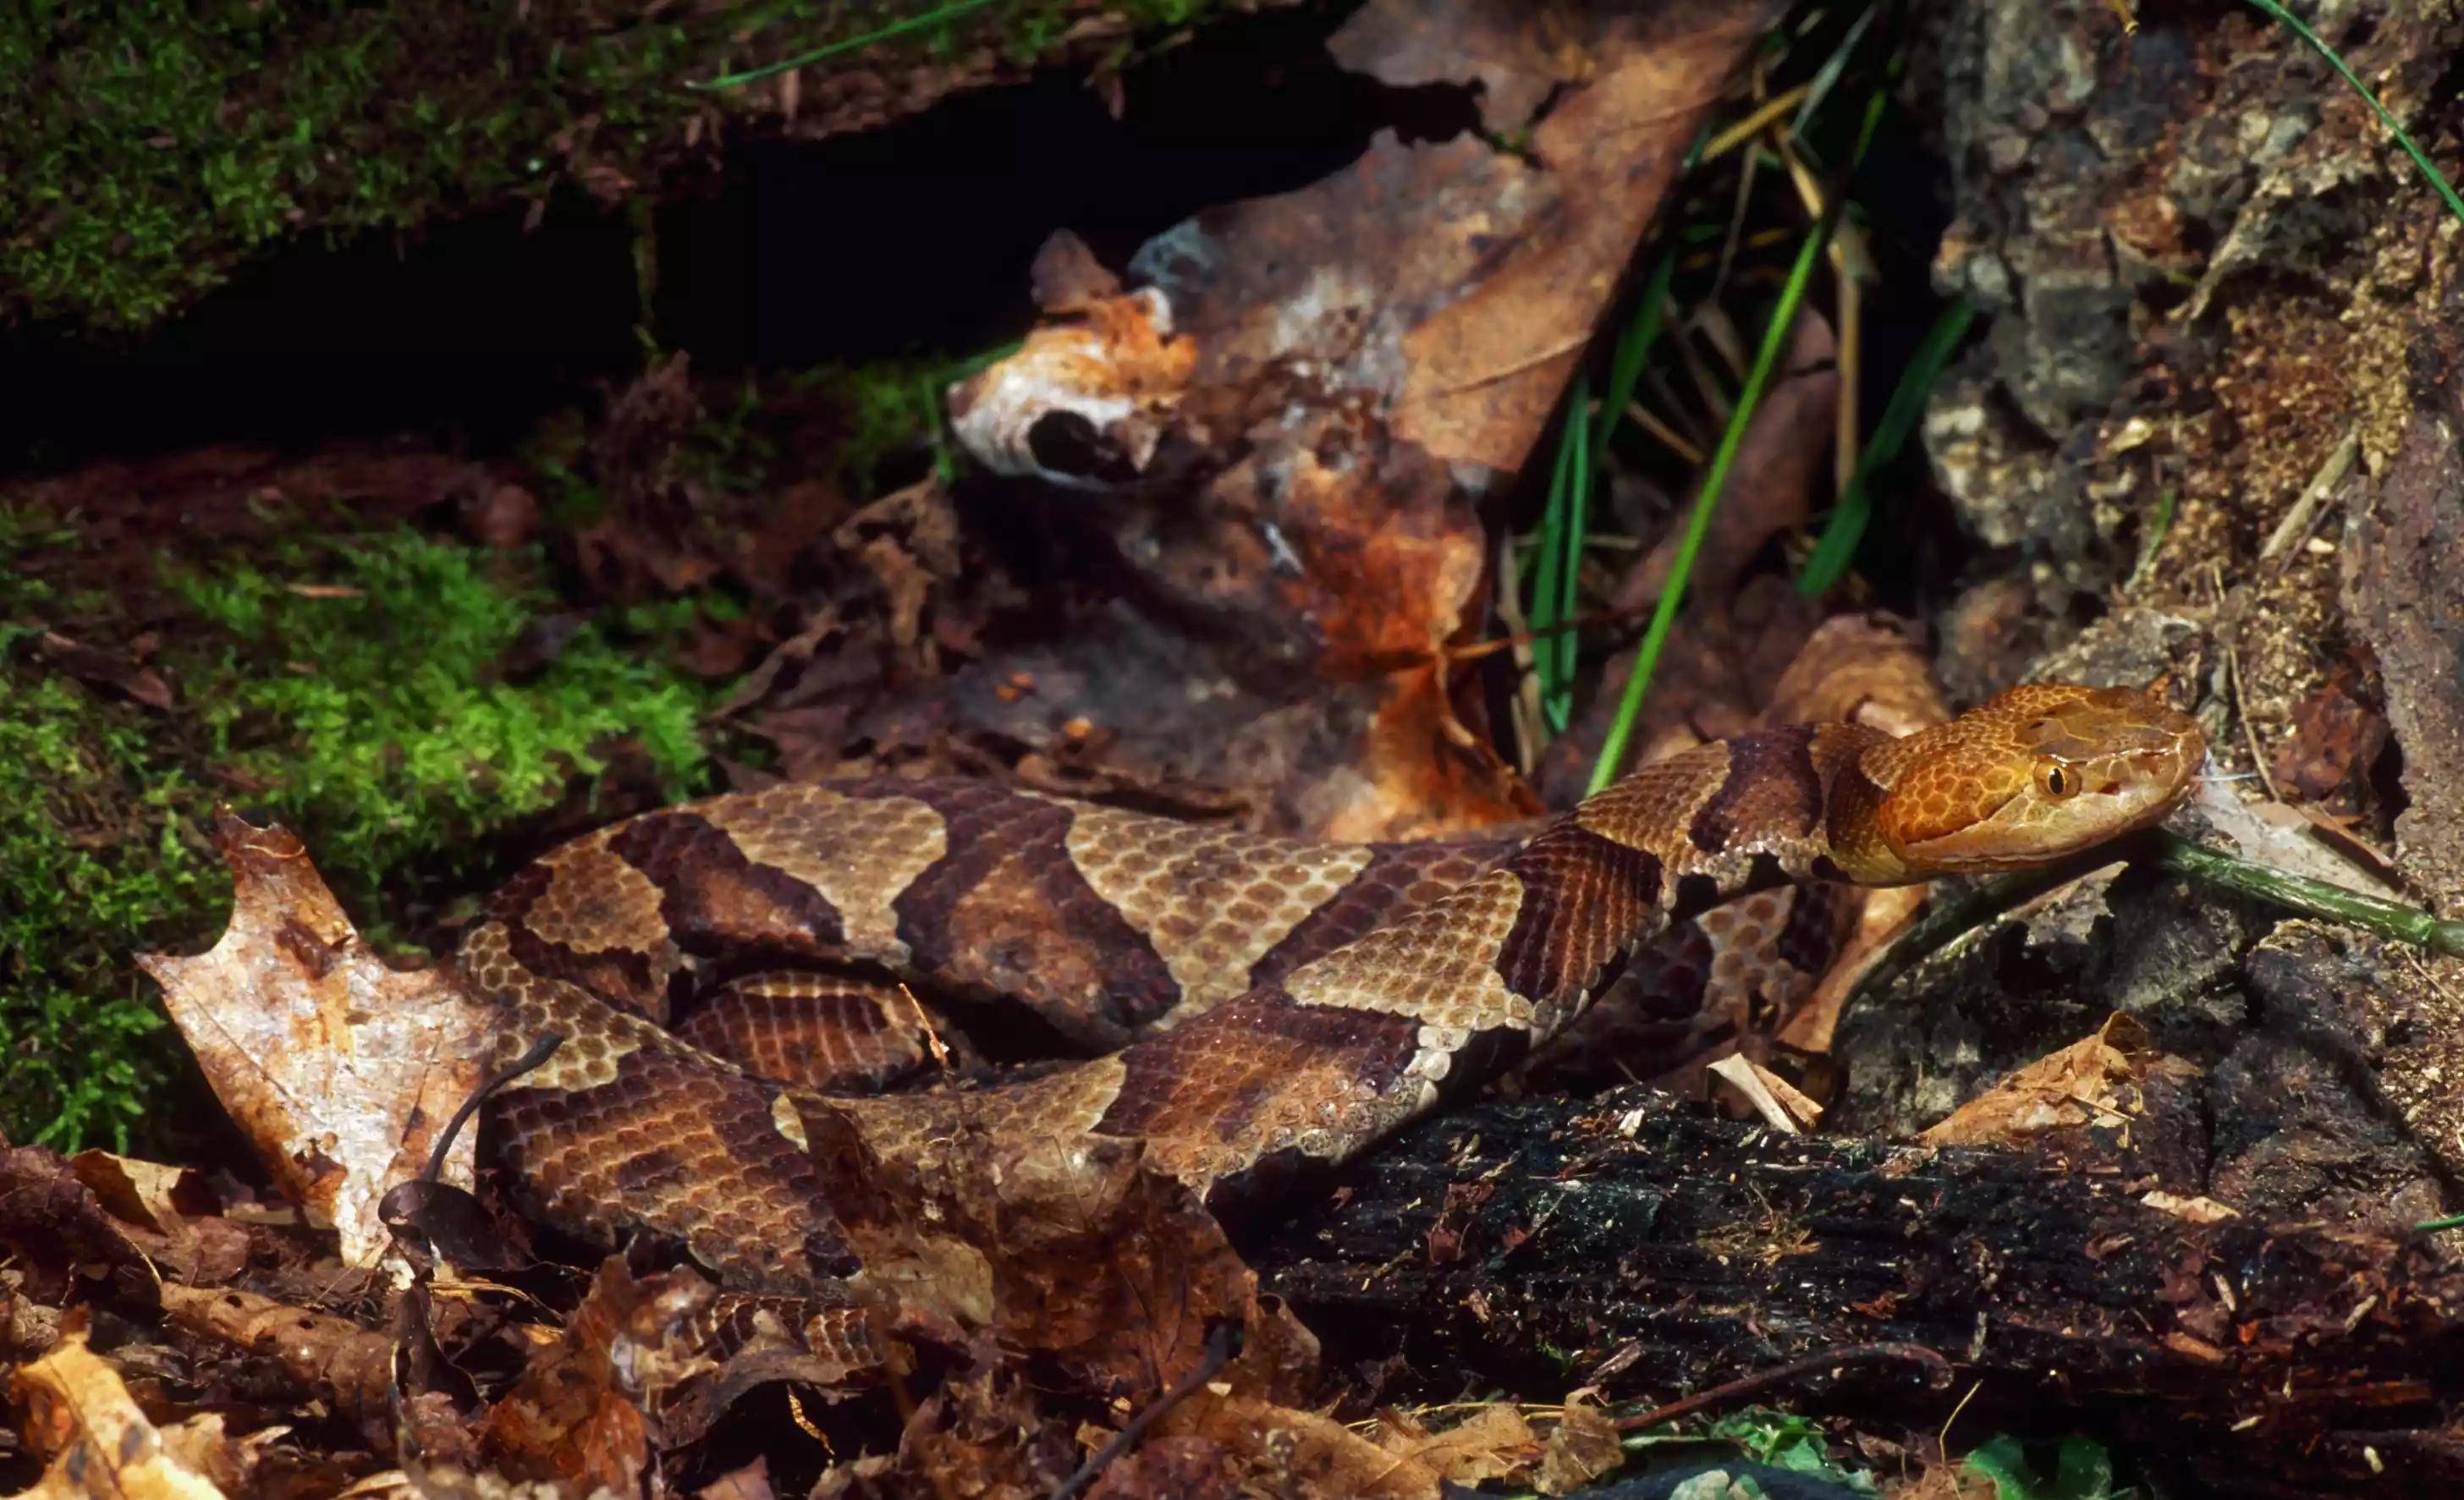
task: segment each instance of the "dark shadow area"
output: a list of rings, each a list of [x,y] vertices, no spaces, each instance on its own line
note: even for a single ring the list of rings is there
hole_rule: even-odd
[[[1145,238],[1203,206],[1297,188],[1348,162],[1382,127],[1418,139],[1450,136],[1475,120],[1472,94],[1447,87],[1399,91],[1341,72],[1322,48],[1345,9],[1310,7],[1220,24],[1134,66],[1118,80],[1119,117],[1074,73],[964,96],[887,130],[816,143],[757,142],[733,151],[709,191],[667,203],[657,213],[656,334],[661,347],[688,351],[703,372],[983,347],[1020,333],[1030,320],[1027,263],[1048,232],[1069,227],[1115,267]],[[0,364],[18,392],[0,440],[0,469],[41,472],[98,455],[131,457],[219,441],[300,446],[340,438],[416,431],[481,452],[504,449],[543,414],[632,372],[642,350],[631,228],[626,215],[564,190],[533,229],[517,208],[409,234],[371,233],[330,246],[309,237],[252,265],[155,335],[115,342],[45,327],[0,331]]]

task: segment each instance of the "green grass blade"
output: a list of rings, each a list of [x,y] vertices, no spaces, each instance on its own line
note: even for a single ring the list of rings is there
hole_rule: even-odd
[[[1749,425],[1779,360],[1837,220],[1836,205],[1807,234],[1764,331],[1762,341],[1704,479],[1667,581],[1640,644],[1622,693],[1617,713],[1594,769],[1587,791],[1596,793],[1614,780],[1627,753],[1639,707],[1676,616],[1687,580]]]
[[[1855,51],[1881,9],[1878,3],[1870,6],[1851,23],[1841,39],[1810,82],[1807,95],[1793,117],[1790,128],[1790,134],[1802,140],[1808,126],[1842,76]]]
[[[1590,383],[1588,375],[1578,375],[1574,382],[1569,413],[1567,445],[1571,452],[1562,578],[1558,618],[1561,623],[1577,619],[1580,562],[1587,538],[1588,505],[1593,473],[1589,436]],[[1577,662],[1578,631],[1568,628],[1551,641],[1558,653],[1558,680],[1565,699],[1558,711],[1560,725],[1571,718],[1572,695]]]
[[[2331,48],[2277,0],[2247,0],[2252,5],[2292,31],[2328,62],[2378,116],[2459,221],[2464,221],[2464,200],[2370,89],[2357,76],[2337,52]]]
[[[1584,425],[1578,407],[1567,413],[1553,468],[1549,496],[1534,544],[1537,569],[1527,617],[1529,629],[1539,636],[1533,651],[1534,669],[1539,677],[1543,712],[1552,732],[1563,728],[1567,718],[1554,637],[1544,633],[1559,624],[1563,568],[1566,558],[1565,540],[1573,452],[1580,446]]]
[[[688,82],[687,87],[701,91],[715,91],[737,87],[785,73],[901,36],[931,29],[1002,1],[999,0],[953,0],[929,11],[783,59],[737,73]]]
[[[2124,588],[2136,588],[2152,571],[2156,558],[2172,523],[2178,504],[2178,491],[2168,488],[2160,494],[2154,514],[2148,524],[2146,536],[2132,572],[2125,583]]]
[[[1967,334],[1975,315],[1974,304],[1962,296],[1943,311],[1910,358],[1861,453],[1850,483],[1834,509],[1799,577],[1798,593],[1811,598],[1829,590],[1846,569],[1871,518],[1871,478],[1896,458],[1920,419],[1934,384]]]
[[[1606,395],[1594,429],[1590,463],[1595,473],[1602,467],[1606,449],[1636,391],[1644,364],[1661,328],[1676,263],[1675,250],[1663,252],[1648,275],[1639,309],[1621,336],[1614,355]]]

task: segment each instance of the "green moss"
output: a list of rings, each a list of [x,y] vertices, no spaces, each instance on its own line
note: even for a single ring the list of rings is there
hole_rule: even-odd
[[[212,939],[228,904],[228,881],[204,833],[217,801],[269,811],[295,828],[364,930],[382,938],[397,914],[469,885],[497,856],[500,830],[562,803],[629,745],[669,798],[705,789],[712,763],[698,723],[715,689],[665,665],[668,648],[715,607],[688,598],[578,625],[544,662],[517,676],[517,647],[552,603],[535,582],[536,562],[402,533],[335,544],[291,544],[263,557],[170,574],[165,581],[195,614],[163,656],[182,705],[170,716],[117,701],[19,660],[0,666],[0,1131],[66,1146],[163,1134],[166,1122],[148,1114],[178,1060],[149,991],[141,988],[129,955],[143,948],[191,949]],[[0,588],[0,611],[39,610],[51,590],[35,576]],[[0,540],[57,540],[21,515],[0,512]]]
[[[140,712],[104,703],[73,682],[0,671],[0,1128],[11,1137],[69,1146],[108,1139],[124,1147],[148,1100],[160,1096],[169,1066],[159,1007],[141,987],[126,954],[161,933],[195,929],[224,885],[187,811],[198,790],[179,773],[151,765]]]
[[[696,728],[707,692],[658,662],[658,651],[627,649],[604,626],[582,624],[537,673],[513,681],[503,667],[545,601],[512,576],[520,562],[404,532],[338,552],[332,584],[302,588],[299,575],[323,573],[295,552],[292,568],[176,574],[167,581],[225,639],[190,670],[209,758],[225,775],[266,788],[253,800],[316,835],[311,848],[337,883],[372,878],[414,861],[460,871],[477,831],[538,813],[562,800],[569,779],[606,768],[605,747],[621,738],[637,743],[669,798],[698,789],[709,766]],[[673,635],[699,606],[691,601],[630,612],[626,634]]]
[[[33,0],[0,8],[0,95],[42,103],[0,118],[0,312],[119,329],[147,327],[224,280],[238,262],[302,228],[332,232],[392,229],[545,191],[561,178],[658,188],[664,177],[705,154],[687,140],[689,121],[713,111],[735,117],[727,132],[741,137],[775,122],[776,89],[698,90],[690,84],[869,33],[933,8],[922,0],[787,0],[677,8],[678,19],[613,25],[607,9],[584,0],[490,0],[450,6],[420,0]],[[950,57],[988,45],[1020,66],[1069,54],[1077,0],[1004,0],[936,26],[846,53],[806,75]],[[1107,8],[1149,26],[1179,25],[1221,0],[1133,0]]]

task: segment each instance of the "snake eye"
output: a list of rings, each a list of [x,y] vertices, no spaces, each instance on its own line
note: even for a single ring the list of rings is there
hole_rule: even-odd
[[[2034,768],[2034,780],[2038,790],[2048,799],[2058,802],[2071,798],[2082,788],[2082,777],[2078,770],[2051,758],[2038,758]]]

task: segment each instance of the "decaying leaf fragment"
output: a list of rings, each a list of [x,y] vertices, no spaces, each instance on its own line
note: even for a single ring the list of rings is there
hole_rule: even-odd
[[[1240,1460],[1250,1472],[1296,1486],[1299,1493],[1352,1496],[1376,1500],[1436,1500],[1451,1486],[1528,1477],[1544,1454],[1545,1445],[1514,1403],[1499,1402],[1481,1407],[1460,1423],[1435,1431],[1405,1414],[1382,1414],[1373,1434],[1364,1434],[1330,1417],[1260,1400],[1204,1390],[1167,1416],[1161,1428],[1178,1436],[1206,1439]]]
[[[2139,1090],[2150,1066],[2159,1061],[2145,1027],[2126,1015],[2116,1013],[2091,1036],[2021,1068],[1918,1136],[1927,1145],[2010,1144],[2055,1130],[2074,1130],[2100,1124],[2123,1125],[2142,1112]]]
[[[347,1264],[375,1265],[389,1240],[375,1209],[385,1191],[423,1170],[438,1131],[479,1082],[487,1012],[447,968],[401,972],[388,966],[357,933],[295,835],[278,827],[254,827],[226,810],[218,819],[214,835],[234,878],[233,916],[216,947],[199,956],[141,955],[138,961],[164,988],[167,1007],[225,1107],[248,1134],[286,1189],[337,1228]],[[445,1170],[449,1180],[467,1186],[472,1180],[472,1135],[465,1132]]]
[[[89,1349],[82,1326],[70,1330],[52,1352],[17,1372],[11,1383],[15,1402],[29,1414],[22,1430],[29,1446],[49,1460],[42,1478],[25,1495],[25,1500],[219,1500],[225,1491],[202,1470],[203,1452],[222,1443],[220,1418],[198,1418],[177,1429],[158,1429],[138,1407],[116,1370]]]
[[[785,1380],[826,1396],[848,1383],[852,1371],[829,1312],[792,1301],[726,1293],[689,1268],[637,1277],[621,1257],[610,1257],[558,1340],[538,1353],[509,1394],[488,1410],[480,1431],[491,1467],[511,1477],[556,1481],[579,1494],[604,1489],[633,1494],[656,1452],[674,1450],[699,1440],[735,1401],[758,1385]],[[877,1362],[878,1352],[867,1349],[862,1357]]]

